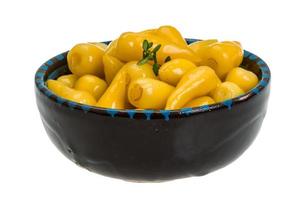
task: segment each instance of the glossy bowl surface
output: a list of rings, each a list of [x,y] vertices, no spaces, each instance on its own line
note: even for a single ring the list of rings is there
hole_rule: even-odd
[[[58,55],[45,62],[37,71],[35,77],[35,84],[36,100],[43,124],[49,137],[56,146],[65,156],[79,165],[87,169],[103,175],[127,180],[142,181],[162,181],[193,176],[203,175],[223,167],[239,157],[249,146],[255,138],[260,128],[267,110],[267,105],[270,89],[270,71],[266,63],[257,56],[247,51],[244,51],[243,67],[257,74],[260,80],[257,86],[247,93],[239,97],[216,104],[194,108],[188,108],[170,111],[166,110],[155,111],[151,110],[121,110],[100,108],[79,104],[59,97],[52,93],[45,85],[46,79],[54,79],[61,75],[69,73],[66,60],[67,52]],[[187,39],[188,44],[197,41],[196,39]]]

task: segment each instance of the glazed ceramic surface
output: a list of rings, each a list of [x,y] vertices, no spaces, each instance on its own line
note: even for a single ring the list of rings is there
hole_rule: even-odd
[[[48,135],[57,148],[68,158],[84,168],[106,176],[137,181],[162,181],[191,176],[203,175],[223,167],[239,157],[249,146],[255,138],[260,128],[267,110],[267,105],[270,89],[270,71],[266,63],[261,59],[248,51],[244,51],[243,67],[256,73],[260,80],[257,86],[243,96],[217,104],[206,106],[171,111],[163,110],[159,111],[149,110],[120,110],[99,108],[80,104],[58,97],[46,88],[45,81],[49,79],[54,79],[61,75],[69,73],[66,60],[67,52],[58,55],[44,63],[38,70],[35,77],[35,88],[37,105],[45,128]],[[198,41],[194,39],[187,39],[187,43]]]

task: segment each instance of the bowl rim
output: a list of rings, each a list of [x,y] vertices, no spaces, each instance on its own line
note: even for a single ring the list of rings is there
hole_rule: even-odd
[[[243,59],[249,59],[254,62],[259,66],[261,77],[257,85],[249,91],[242,95],[232,99],[227,100],[222,102],[198,107],[177,109],[175,110],[157,110],[147,109],[143,110],[127,109],[114,109],[97,107],[79,103],[68,100],[58,96],[48,89],[45,83],[50,75],[46,75],[50,69],[59,69],[59,67],[53,67],[55,63],[61,63],[60,67],[67,65],[62,63],[65,62],[68,51],[60,54],[50,59],[41,65],[38,69],[35,74],[35,85],[38,90],[50,100],[60,105],[68,108],[74,110],[79,110],[85,113],[92,113],[114,117],[123,117],[133,119],[144,119],[148,120],[153,119],[164,119],[167,121],[172,118],[177,118],[186,117],[197,114],[209,112],[222,109],[231,109],[235,105],[247,101],[251,99],[255,96],[260,94],[270,83],[271,74],[270,70],[268,66],[261,58],[254,54],[244,49]],[[200,41],[200,39],[185,38],[188,44],[198,41]],[[108,44],[112,41],[106,41],[102,43]]]

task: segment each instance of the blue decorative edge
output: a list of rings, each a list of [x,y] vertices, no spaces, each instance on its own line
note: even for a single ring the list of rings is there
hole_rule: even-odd
[[[49,90],[45,84],[46,79],[55,79],[59,74],[63,73],[66,67],[61,67],[55,70],[48,74],[47,73],[49,69],[59,62],[63,63],[60,65],[66,65],[66,58],[67,52],[58,55],[47,61],[38,69],[35,75],[35,83],[38,89],[49,98],[55,101],[58,105],[62,106],[66,106],[72,110],[81,110],[85,113],[94,112],[108,115],[112,117],[121,116],[126,117],[132,119],[136,119],[137,117],[146,119],[147,120],[153,119],[162,118],[168,121],[172,118],[176,118],[177,115],[184,116],[189,116],[196,112],[204,112],[212,110],[223,106],[230,110],[234,105],[235,102],[241,101],[242,97],[249,95],[258,95],[262,89],[268,85],[271,76],[270,71],[266,63],[262,59],[248,51],[244,50],[244,59],[248,59],[254,62],[258,65],[261,72],[261,79],[257,85],[253,89],[241,96],[233,99],[230,99],[220,103],[191,108],[186,108],[178,110],[144,110],[126,109],[122,110],[114,109],[108,109],[91,106],[78,103],[62,98],[56,95]],[[186,39],[188,44],[199,40],[196,39]],[[104,42],[108,44],[110,42]],[[154,118],[151,116],[155,116]]]

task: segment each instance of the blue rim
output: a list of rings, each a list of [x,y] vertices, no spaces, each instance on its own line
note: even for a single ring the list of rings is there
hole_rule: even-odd
[[[232,109],[234,105],[242,102],[248,100],[254,96],[257,95],[269,84],[271,76],[269,67],[263,60],[254,54],[248,51],[244,50],[244,59],[248,59],[258,65],[261,73],[261,78],[257,86],[243,95],[240,96],[233,99],[230,99],[223,102],[199,107],[178,109],[179,110],[146,110],[124,109],[121,110],[117,109],[109,109],[96,107],[82,104],[65,99],[62,98],[56,95],[46,87],[45,82],[46,80],[56,78],[58,74],[62,73],[67,72],[67,67],[60,67],[48,74],[49,69],[57,63],[61,63],[61,66],[66,65],[66,58],[67,52],[58,55],[45,62],[37,71],[35,75],[35,83],[40,92],[47,96],[51,100],[62,106],[65,106],[73,110],[80,110],[86,113],[91,112],[95,113],[109,116],[114,117],[126,117],[131,119],[142,118],[147,120],[154,119],[164,119],[167,121],[173,118],[184,117],[200,113],[208,112],[222,108]],[[186,39],[188,44],[198,41],[198,39]],[[110,41],[104,43],[108,44]]]

